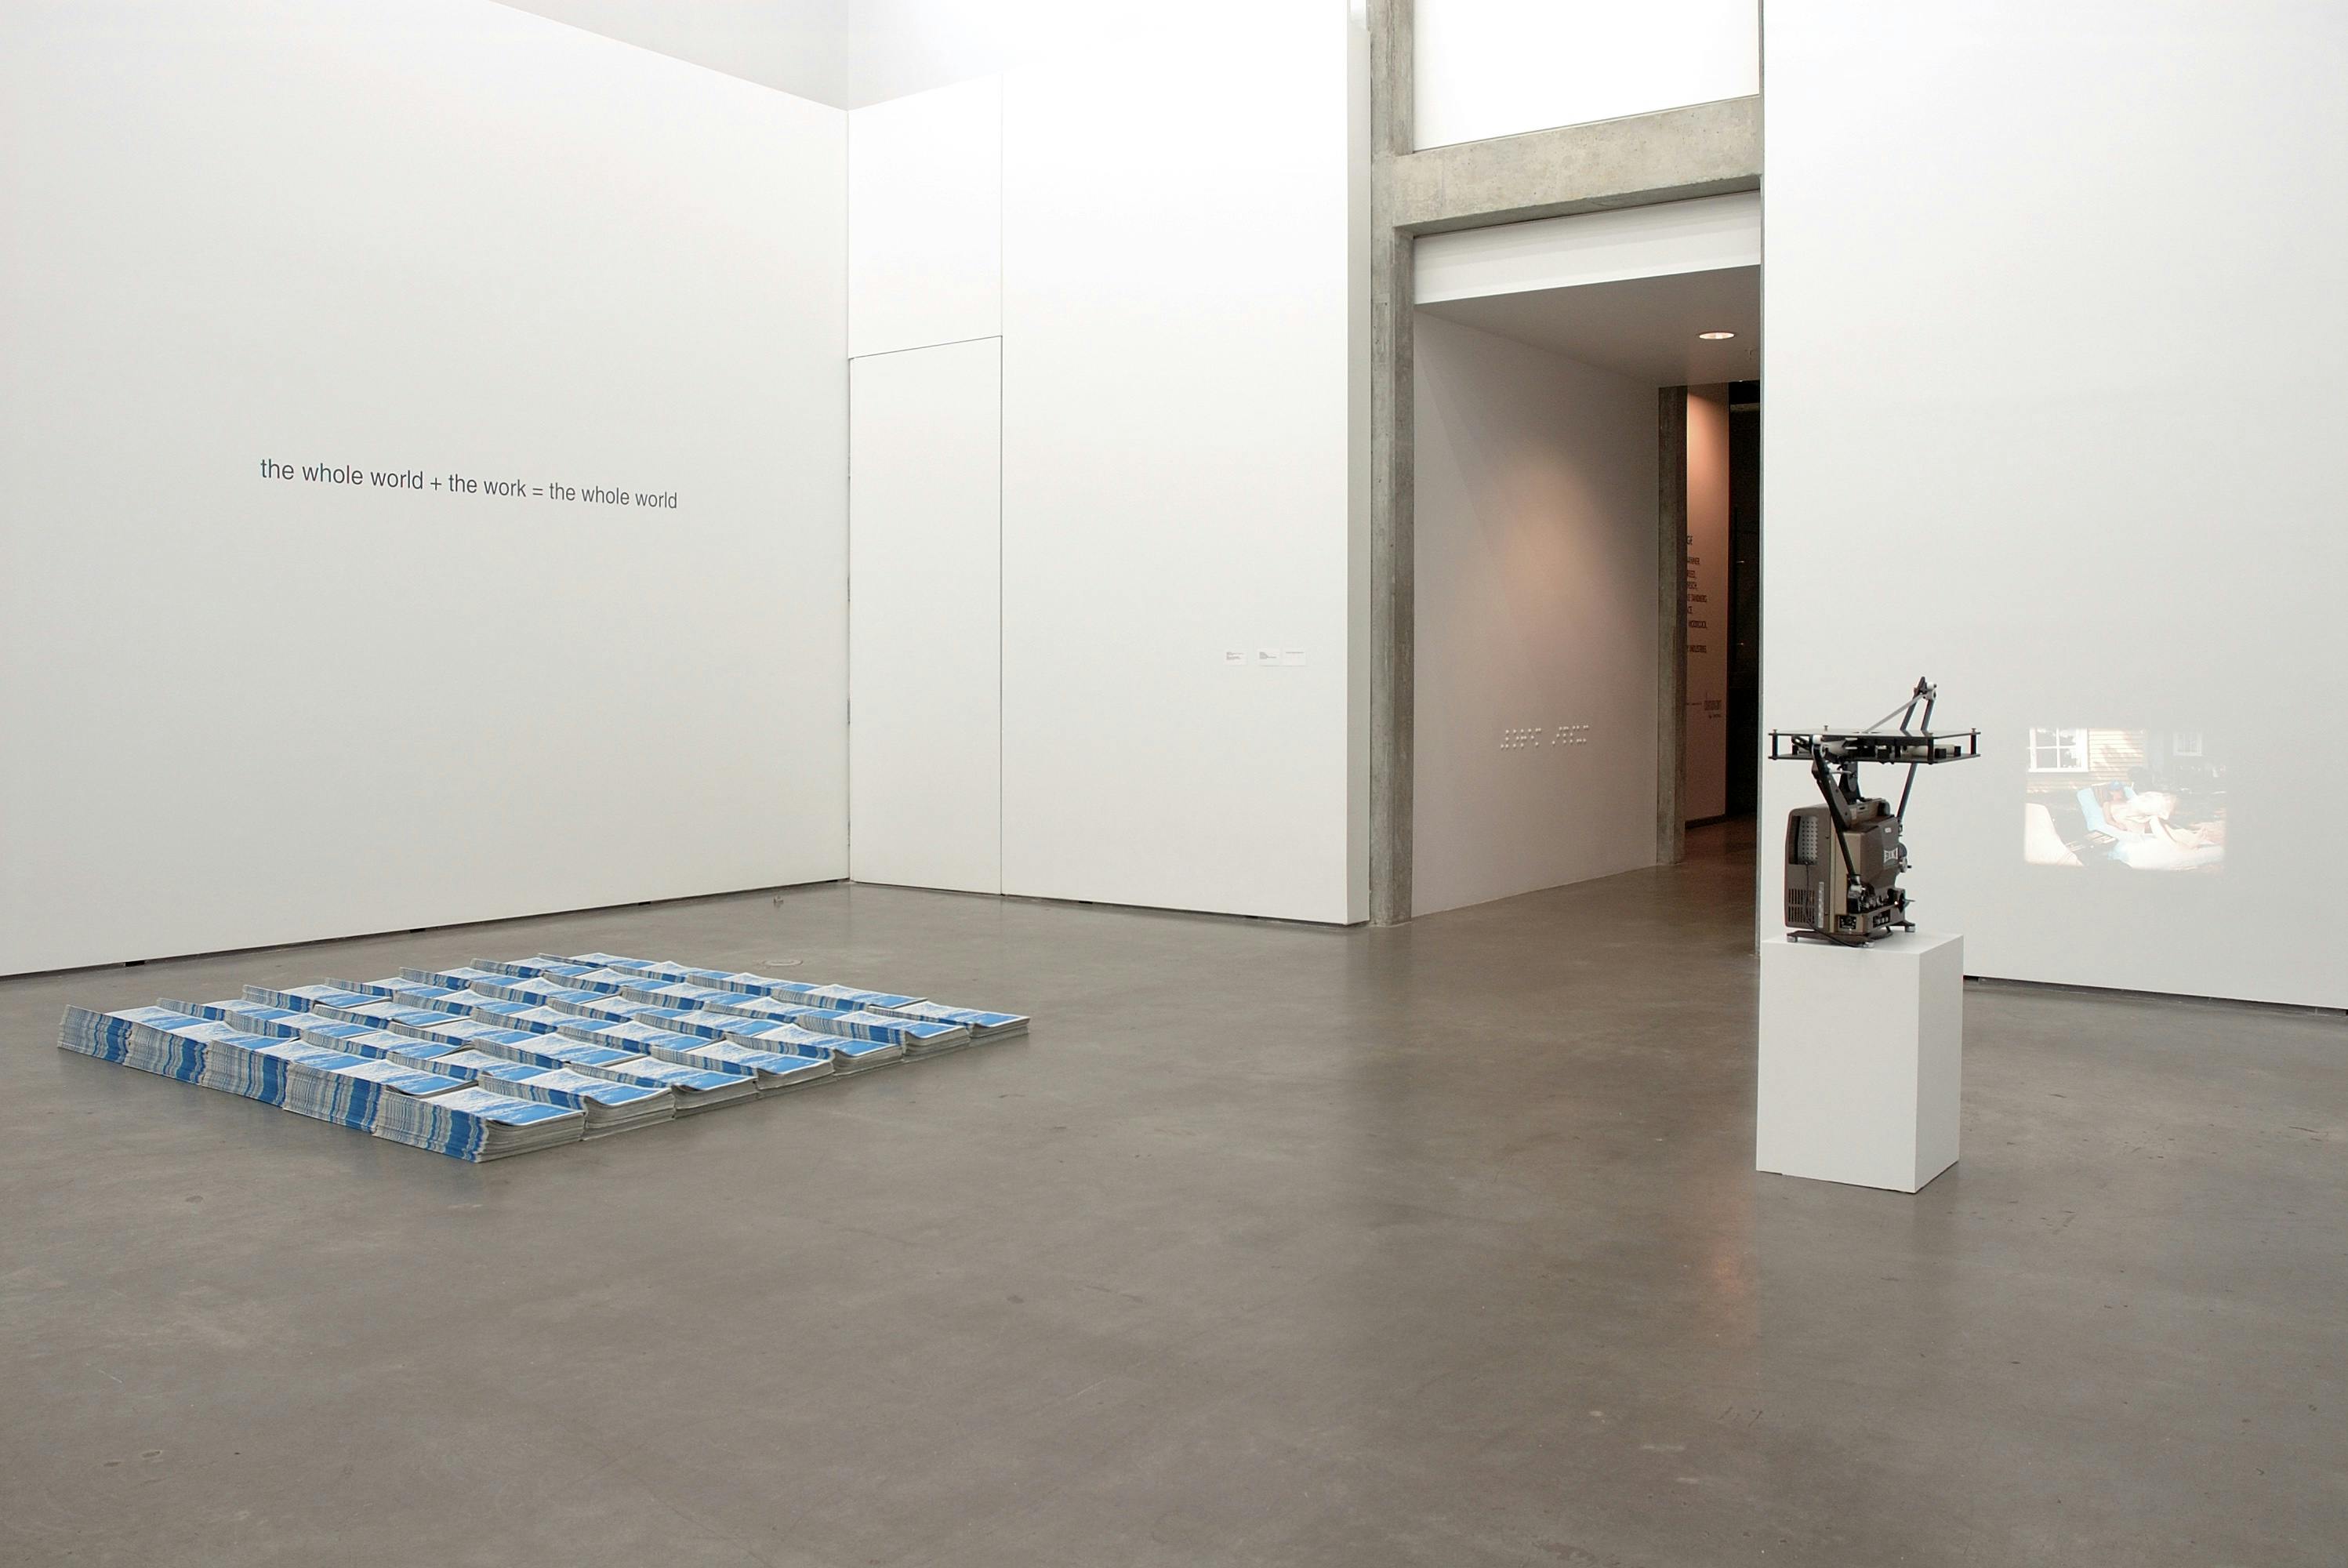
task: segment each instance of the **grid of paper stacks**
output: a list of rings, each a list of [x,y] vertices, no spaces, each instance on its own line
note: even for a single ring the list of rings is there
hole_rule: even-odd
[[[209,1003],[177,1000],[108,1013],[69,1006],[60,1023],[61,1049],[287,1109],[320,1121],[476,1162],[626,1131],[1027,1031],[1026,1016],[964,1007],[918,996],[603,953],[487,960],[366,981],[336,979],[284,987],[246,985],[239,997]]]

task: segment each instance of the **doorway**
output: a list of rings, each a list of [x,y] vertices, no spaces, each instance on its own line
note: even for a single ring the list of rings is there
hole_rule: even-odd
[[[1681,611],[1686,677],[1682,738],[1681,815],[1687,829],[1752,817],[1756,808],[1760,748],[1758,716],[1760,605],[1760,384],[1757,379],[1686,387],[1684,483],[1685,600]]]
[[[1493,270],[1447,264],[1421,270],[1454,297],[1421,299],[1414,327],[1411,915],[1425,914],[1680,859],[1688,820],[1715,825],[1752,811],[1757,765],[1758,498],[1757,475],[1758,263],[1702,267],[1552,285],[1572,264],[1550,259],[1511,279],[1549,284],[1471,293]],[[1528,254],[1527,236],[1499,235],[1512,263]],[[1580,219],[1531,226],[1570,232]]]

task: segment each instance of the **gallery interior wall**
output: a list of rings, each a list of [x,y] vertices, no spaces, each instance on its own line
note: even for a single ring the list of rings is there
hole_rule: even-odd
[[[1426,148],[1604,119],[1758,93],[1760,75],[1758,0],[1414,0],[1416,146]]]
[[[857,110],[849,117],[849,353],[860,356],[997,336],[1002,331],[1002,79],[992,75]]]
[[[1004,83],[1004,881],[1005,892],[1330,921],[1359,917],[1349,864],[1349,632],[1352,398],[1350,37],[1344,8],[1281,7],[1251,28],[1249,49],[1186,27],[1130,44],[1108,57],[1019,67]]]
[[[1769,76],[1765,457],[1764,724],[1780,727],[1871,720],[1921,674],[1942,683],[1942,721],[1982,727],[1985,759],[1926,774],[1910,813],[1919,921],[1963,934],[1972,973],[2032,980],[2336,1006],[2348,1006],[2348,846],[2325,808],[2348,767],[2337,593],[2348,563],[2337,473],[2336,369],[2348,353],[2338,273],[2348,232],[2348,12],[2274,3],[1883,7],[1848,0],[1775,0],[1766,14]],[[2092,843],[2073,865],[2025,859],[2031,804],[2043,803],[2041,858],[2059,862],[2081,820],[2070,763],[2087,761],[2152,787],[2173,774],[2224,808],[2217,863],[2159,872],[2114,863]],[[1798,769],[1766,764],[1759,928],[1776,932],[1782,815],[1812,794]],[[2131,776],[2116,742],[2056,738],[2054,730],[2137,737],[2152,756]]]
[[[1366,64],[1344,7],[1286,6],[1248,15],[1243,51],[1222,33],[1189,27],[1076,43],[1003,74],[856,111],[851,117],[851,323],[859,377],[880,356],[1000,334],[1001,890],[1012,893],[1342,922],[1365,914],[1365,843],[1358,832],[1366,716],[1350,679],[1366,583],[1356,572],[1365,409],[1358,381],[1362,141],[1354,99]],[[884,676],[858,663],[854,724],[870,723],[869,679],[901,695],[929,676],[901,659]],[[898,830],[859,812],[852,827],[858,854],[896,855]],[[929,404],[942,432],[975,428],[977,409]],[[977,809],[941,781],[930,785],[935,815]],[[1201,91],[1220,106],[1210,117],[1189,112]]]
[[[1656,756],[1658,552],[1656,390],[1651,386],[1420,311],[1416,317],[1416,672],[1414,913],[1423,914],[1653,863]]]
[[[392,9],[245,2],[193,7],[29,3],[0,11],[0,92],[11,122],[0,197],[11,227],[0,262],[0,971],[24,971],[839,877],[845,866],[845,116],[481,0],[421,0]],[[675,495],[675,508],[450,493],[447,476]],[[355,486],[298,478],[317,464],[357,467]],[[417,474],[426,488],[377,486],[366,473]],[[295,466],[293,480],[262,478],[264,458]]]

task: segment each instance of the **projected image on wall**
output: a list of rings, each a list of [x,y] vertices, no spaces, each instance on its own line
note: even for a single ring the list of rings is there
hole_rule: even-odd
[[[2225,769],[2201,732],[2050,727],[2029,729],[2024,856],[2033,865],[2215,873],[2222,869],[2226,835]]]

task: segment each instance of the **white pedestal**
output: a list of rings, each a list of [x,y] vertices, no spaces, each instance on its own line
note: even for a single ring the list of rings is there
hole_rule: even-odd
[[[1952,934],[1901,933],[1861,948],[1779,937],[1760,943],[1760,1007],[1756,1170],[1913,1193],[1957,1161],[1959,1151],[1962,990],[1962,938]]]

